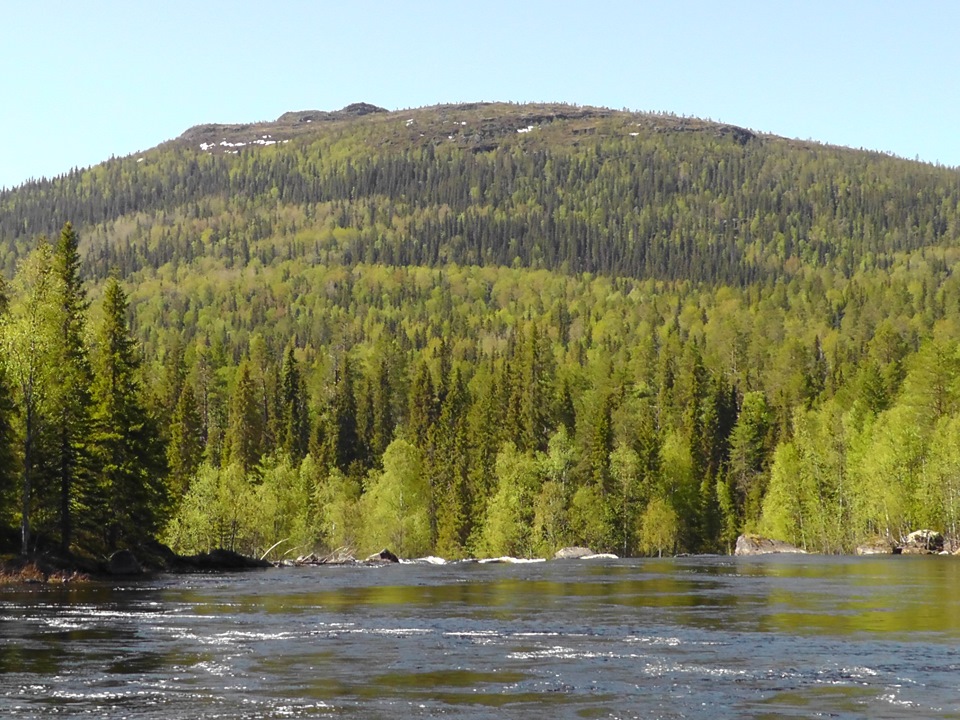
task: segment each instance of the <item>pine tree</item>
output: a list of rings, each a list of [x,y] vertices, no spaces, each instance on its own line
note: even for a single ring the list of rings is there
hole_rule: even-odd
[[[351,467],[361,475],[363,468],[358,465],[362,458],[362,452],[357,426],[357,409],[354,391],[354,379],[353,366],[349,358],[344,354],[339,370],[336,375],[331,410],[331,428],[336,466],[344,472],[350,471]]]
[[[175,499],[179,500],[188,489],[191,479],[199,468],[203,458],[202,422],[195,394],[191,385],[184,384],[172,416],[167,456],[170,470],[170,487]]]
[[[414,378],[409,397],[408,424],[410,438],[415,445],[420,448],[426,448],[429,430],[436,421],[439,415],[433,383],[429,368],[425,363],[421,363]]]
[[[60,297],[60,348],[58,354],[62,360],[57,375],[57,436],[53,470],[58,482],[60,497],[60,542],[62,552],[69,552],[73,533],[73,506],[85,504],[77,497],[90,495],[90,464],[88,440],[91,427],[92,402],[91,397],[92,373],[84,336],[85,332],[87,304],[80,276],[79,239],[71,224],[67,222],[61,231],[54,255],[54,268],[61,281],[58,285]]]
[[[519,450],[544,451],[553,423],[552,410],[554,395],[552,386],[553,374],[553,364],[549,348],[536,323],[532,321],[524,334],[518,331],[517,354],[512,363],[514,374],[510,407],[512,424],[516,427],[516,439]]]
[[[293,462],[299,462],[307,454],[310,436],[310,428],[306,392],[306,388],[295,357],[293,345],[288,348],[284,360],[281,377],[281,446]]]
[[[140,355],[127,326],[127,299],[118,281],[111,277],[104,290],[103,319],[98,333],[93,392],[94,405],[92,443],[97,469],[99,492],[104,503],[90,519],[100,522],[106,531],[105,541],[108,548],[113,549],[121,545],[134,545],[155,535],[169,510],[169,496],[164,482],[167,472],[165,451],[155,419],[148,413],[145,395],[140,376]]]
[[[246,473],[255,467],[262,454],[261,447],[263,435],[262,416],[248,362],[244,361],[239,366],[232,396],[226,440],[226,450],[227,462],[238,465]]]
[[[385,356],[381,356],[376,366],[376,372],[371,390],[372,412],[372,434],[370,440],[370,448],[374,458],[380,458],[393,438],[394,422],[392,403],[392,391],[388,361]]]
[[[446,557],[455,557],[463,554],[471,529],[468,469],[467,413],[469,406],[469,398],[459,370],[455,369],[448,384],[448,390],[441,411],[439,421],[432,427],[428,443],[434,451],[433,456],[429,461],[427,471],[430,477],[436,504],[437,551]]]

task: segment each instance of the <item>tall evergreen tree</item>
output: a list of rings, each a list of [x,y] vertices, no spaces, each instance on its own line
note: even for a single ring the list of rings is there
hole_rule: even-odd
[[[310,435],[310,428],[305,384],[301,375],[292,344],[288,349],[284,359],[281,378],[281,435],[282,447],[293,460],[299,462],[307,454]]]
[[[426,470],[430,476],[436,508],[437,546],[438,552],[447,557],[463,555],[471,529],[468,469],[467,413],[469,406],[469,397],[458,368],[452,372],[438,422],[431,429],[429,443],[434,452]]]
[[[236,464],[248,473],[257,463],[261,456],[261,446],[263,430],[261,409],[257,396],[248,361],[242,361],[239,367],[232,395],[226,441],[227,462]]]
[[[191,384],[184,384],[172,416],[167,454],[170,471],[170,488],[175,500],[179,501],[188,489],[191,479],[198,469],[203,458],[202,420],[194,392]]]
[[[92,405],[90,389],[92,385],[92,372],[85,342],[86,311],[88,307],[80,276],[79,239],[70,222],[64,225],[55,249],[54,268],[60,279],[58,284],[60,324],[59,340],[61,345],[58,354],[61,360],[57,378],[57,435],[53,469],[59,488],[60,545],[63,552],[69,552],[73,534],[73,507],[79,503],[81,508],[90,495],[90,464],[88,440],[90,435]]]
[[[428,432],[438,418],[439,414],[434,387],[429,368],[425,363],[421,363],[418,367],[409,395],[408,424],[410,437],[414,444],[421,448],[425,448],[427,444]]]
[[[105,504],[91,519],[97,519],[106,531],[105,541],[108,548],[136,544],[153,536],[159,529],[169,508],[169,494],[164,482],[167,472],[165,450],[155,418],[148,412],[145,394],[140,375],[141,361],[138,350],[127,326],[127,298],[115,277],[107,281],[104,292],[103,319],[98,332],[93,391],[94,406],[92,439],[101,496]]]

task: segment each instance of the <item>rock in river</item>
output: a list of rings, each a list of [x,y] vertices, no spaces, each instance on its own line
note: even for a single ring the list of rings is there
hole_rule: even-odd
[[[886,555],[897,554],[898,550],[891,539],[883,537],[878,537],[865,542],[856,547],[856,554],[861,556],[866,555]]]
[[[555,553],[554,559],[578,559],[589,556],[594,555],[594,551],[589,548],[576,546],[572,547],[566,547],[562,548]]]
[[[368,556],[365,560],[365,562],[382,562],[399,563],[399,558],[388,549],[383,549],[378,553]]]
[[[806,551],[783,541],[772,539],[750,534],[745,534],[738,537],[734,554],[737,556],[746,556],[784,553],[785,554],[806,554]]]

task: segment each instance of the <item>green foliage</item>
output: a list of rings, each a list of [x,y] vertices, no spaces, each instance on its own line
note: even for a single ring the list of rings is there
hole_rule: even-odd
[[[293,349],[290,345],[284,360],[281,379],[282,386],[280,419],[281,423],[280,446],[293,460],[300,461],[307,454],[310,434],[310,422],[306,390]]]
[[[262,452],[261,443],[265,430],[263,420],[249,363],[243,362],[239,367],[231,398],[229,421],[225,444],[227,451],[226,456],[229,462],[238,464],[245,473],[251,470],[259,461]]]
[[[60,315],[58,301],[63,296],[62,279],[54,270],[52,252],[46,242],[42,244],[22,262],[12,284],[13,298],[0,328],[5,377],[10,384],[15,411],[12,424],[16,435],[18,465],[20,469],[19,481],[21,552],[26,553],[32,549],[31,538],[32,523],[35,518],[42,526],[45,515],[51,515],[49,486],[45,487],[42,470],[49,457],[56,413],[57,388],[57,373],[62,360],[60,337]]]
[[[189,485],[190,480],[202,462],[204,445],[202,430],[202,420],[192,386],[184,385],[181,391],[174,410],[170,430],[170,438],[167,449],[167,458],[170,471],[169,486],[175,501],[183,496]]]
[[[121,544],[136,544],[152,537],[161,529],[169,508],[168,492],[165,482],[167,473],[166,454],[155,418],[148,411],[140,374],[140,356],[127,328],[127,299],[118,282],[111,278],[104,290],[103,319],[98,330],[94,365],[92,453],[96,463],[97,494],[102,500],[98,510],[90,516],[99,520],[104,531],[102,540],[110,550]]]
[[[222,548],[234,551],[252,553],[257,547],[254,535],[253,519],[255,515],[256,495],[253,487],[238,464],[231,464],[221,469],[204,464],[197,473],[176,514],[172,517],[165,530],[163,540],[177,551],[186,554],[206,552],[216,548]]]
[[[362,511],[366,530],[365,535],[368,547],[378,549],[386,547],[406,557],[415,557],[428,554],[433,546],[430,509],[432,504],[431,489],[425,478],[421,454],[415,446],[402,439],[397,439],[390,444],[383,455],[383,472],[372,472],[367,481],[367,489],[362,500]]]
[[[468,554],[544,554],[574,541],[623,554],[728,549],[742,530],[761,531],[820,551],[850,550],[865,537],[898,537],[922,524],[957,533],[955,420],[960,414],[960,272],[960,187],[956,172],[879,155],[780,141],[689,119],[573,108],[487,105],[418,110],[415,134],[390,113],[315,129],[299,128],[289,144],[211,156],[186,140],[59,178],[0,193],[0,264],[14,277],[0,327],[7,405],[0,391],[0,457],[6,427],[16,440],[9,462],[0,462],[2,522],[12,522],[15,483],[24,541],[102,548],[159,531],[169,509],[168,490],[180,501],[168,530],[185,549],[221,543],[259,553],[282,539],[275,556],[318,547]],[[36,232],[55,232],[65,210],[78,226],[63,225],[56,247],[33,248]],[[544,117],[534,133],[518,133],[534,110]],[[108,273],[118,267],[131,304]]]
[[[329,474],[315,482],[313,503],[317,510],[317,530],[320,545],[331,551],[343,548],[353,551],[360,547],[364,521],[360,507],[361,487],[359,482],[334,467],[329,470]],[[304,464],[311,463],[314,473],[318,472],[321,466],[308,457]]]
[[[496,490],[488,502],[482,532],[477,549],[479,554],[493,556],[516,556],[525,557],[532,554],[534,542],[531,530],[534,513],[534,494],[537,490],[539,477],[536,462],[532,456],[520,452],[513,443],[507,442],[496,456],[495,472],[497,483]]]
[[[665,550],[668,552],[672,551],[676,544],[679,532],[679,520],[677,514],[668,501],[660,497],[656,497],[651,500],[642,516],[640,534],[640,547],[643,552],[650,554],[656,553],[659,558]]]
[[[59,355],[61,360],[57,375],[57,398],[56,437],[50,471],[59,490],[59,522],[60,548],[63,553],[69,552],[73,538],[75,510],[86,511],[92,488],[90,448],[88,443],[92,422],[92,407],[91,388],[93,379],[86,341],[86,315],[88,304],[85,298],[80,272],[79,238],[69,222],[62,228],[54,253],[54,271],[59,277]]]

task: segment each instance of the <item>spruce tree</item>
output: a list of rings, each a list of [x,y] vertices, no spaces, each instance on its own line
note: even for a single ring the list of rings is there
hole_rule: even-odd
[[[61,360],[57,375],[57,432],[53,470],[59,490],[60,545],[63,552],[69,552],[73,534],[73,508],[79,503],[81,508],[89,498],[90,464],[88,440],[91,426],[91,402],[92,371],[84,339],[86,320],[87,303],[80,276],[79,238],[69,221],[61,231],[54,253],[54,269],[61,281],[57,287],[59,298],[59,356]]]
[[[261,454],[261,444],[263,431],[261,414],[248,361],[243,361],[239,367],[232,395],[226,441],[227,462],[238,465],[245,472],[249,472],[259,461]]]
[[[198,469],[203,458],[202,420],[195,394],[191,385],[185,383],[182,388],[173,413],[170,429],[170,437],[167,450],[167,457],[170,470],[170,488],[175,500],[179,501],[188,489],[191,479]]]
[[[152,537],[160,528],[169,507],[168,491],[164,482],[167,472],[165,451],[155,419],[148,411],[140,373],[141,361],[138,349],[127,326],[127,299],[116,278],[109,278],[104,291],[103,320],[98,332],[93,389],[94,413],[93,451],[97,467],[98,490],[104,504],[93,515],[106,531],[105,542],[109,549],[137,544]]]
[[[341,366],[335,380],[334,394],[331,409],[331,424],[330,428],[334,450],[335,463],[343,472],[347,472],[363,457],[357,426],[357,411],[353,380],[353,367],[348,357],[343,355]],[[361,469],[354,466],[354,470]]]
[[[288,349],[284,359],[281,377],[281,437],[282,447],[294,462],[299,462],[307,454],[310,434],[306,388],[294,354],[294,349],[292,344]]]
[[[419,448],[426,448],[429,430],[436,421],[439,415],[433,383],[429,368],[424,361],[418,367],[409,395],[408,422],[408,428],[411,441]]]
[[[469,405],[469,398],[459,370],[455,368],[450,379],[438,422],[430,430],[428,443],[433,451],[427,470],[433,490],[437,533],[437,551],[447,557],[458,557],[463,554],[471,528],[468,470],[467,412]]]

